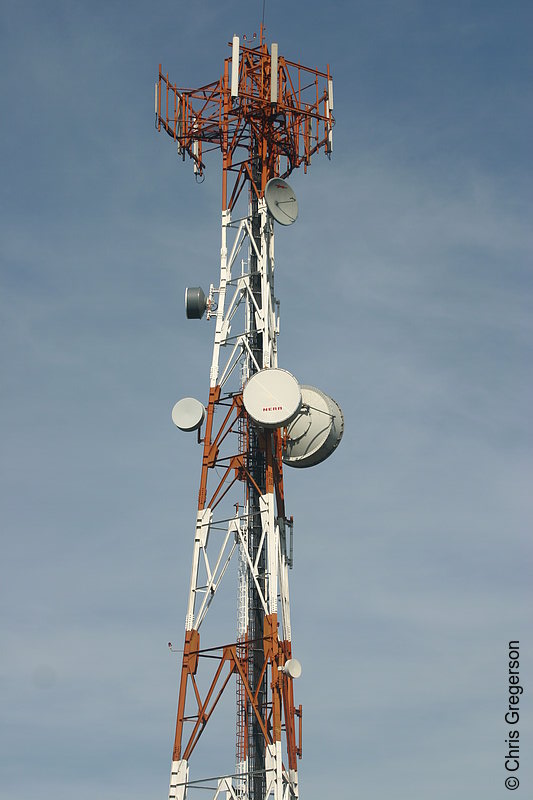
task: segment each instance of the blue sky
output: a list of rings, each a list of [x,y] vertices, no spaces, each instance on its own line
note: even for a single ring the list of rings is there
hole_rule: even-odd
[[[531,4],[524,2],[277,2],[266,0],[267,40],[278,41],[281,54],[310,66],[330,64],[335,80],[335,152],[290,179],[299,196],[300,220],[276,237],[277,294],[281,301],[280,365],[334,396],[344,409],[347,430],[337,453],[322,466],[286,475],[288,510],[295,518],[296,549],[291,591],[295,653],[305,667],[296,692],[304,707],[304,755],[300,771],[303,800],[333,796],[404,800],[504,797],[508,640],[520,639],[523,684],[533,688],[531,625],[531,351],[532,347]],[[231,35],[257,31],[261,3],[3,2],[0,11],[0,78],[3,102],[0,240],[2,405],[2,600],[0,800],[138,799],[166,797],[179,669],[166,644],[182,640],[200,458],[198,446],[171,426],[170,407],[184,394],[206,399],[213,330],[184,320],[183,287],[215,282],[218,274],[220,181],[216,156],[201,187],[153,124],[153,86],[160,61],[178,85],[198,86],[219,77]],[[531,753],[533,708],[526,692],[519,729],[523,754]],[[533,770],[523,757],[517,798],[531,791]],[[220,734],[233,738],[233,722],[220,720]]]

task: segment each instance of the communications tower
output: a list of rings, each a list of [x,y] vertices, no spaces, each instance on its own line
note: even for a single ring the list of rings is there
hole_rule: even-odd
[[[274,295],[274,225],[292,225],[298,214],[297,198],[285,179],[299,166],[306,170],[315,152],[332,153],[333,85],[328,66],[324,73],[285,59],[274,42],[268,50],[261,25],[259,40],[233,37],[221,77],[197,89],[179,89],[160,68],[155,90],[156,127],[171,136],[182,159],[190,158],[197,178],[204,176],[206,154],[213,149],[222,152],[222,198],[220,276],[205,295],[200,286],[185,289],[186,317],[214,321],[214,342],[207,407],[190,396],[176,403],[171,416],[181,430],[196,431],[203,451],[170,783],[169,800],[184,800],[190,788],[205,788],[215,800],[287,800],[298,797],[297,761],[302,756],[302,708],[294,703],[293,682],[302,669],[292,654],[288,572],[292,566],[293,522],[285,507],[282,466],[309,467],[325,459],[339,443],[343,429],[342,411],[332,398],[312,386],[301,386],[291,373],[278,367],[279,304]],[[231,685],[236,693],[236,758],[224,774],[214,777],[207,764],[194,761],[196,747],[221,698]],[[204,641],[200,631],[207,615],[215,614],[217,593],[223,579],[228,580],[237,580],[237,629],[232,643]]]

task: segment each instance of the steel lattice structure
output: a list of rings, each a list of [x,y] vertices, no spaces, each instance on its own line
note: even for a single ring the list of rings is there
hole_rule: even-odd
[[[192,159],[194,171],[203,175],[208,150],[221,150],[223,163],[220,273],[218,286],[210,286],[206,318],[216,321],[205,429],[197,435],[204,448],[202,462],[170,784],[169,800],[184,800],[188,787],[201,786],[203,777],[192,773],[193,754],[200,738],[225,691],[235,677],[237,694],[236,765],[217,778],[212,797],[239,800],[285,800],[298,797],[297,761],[302,754],[302,709],[294,704],[293,679],[283,667],[292,658],[288,570],[292,565],[292,522],[285,510],[282,455],[285,430],[260,428],[252,422],[243,405],[243,386],[256,371],[278,367],[279,305],[274,294],[274,224],[263,195],[269,178],[287,176],[299,166],[307,167],[314,152],[332,150],[333,94],[331,75],[283,59],[274,43],[269,51],[262,32],[255,48],[233,37],[231,57],[226,58],[220,79],[197,89],[178,89],[160,69],[155,94],[156,125],[175,140],[179,155]],[[225,644],[200,642],[200,628],[216,604],[217,591],[233,560],[238,562],[238,620],[235,641]]]

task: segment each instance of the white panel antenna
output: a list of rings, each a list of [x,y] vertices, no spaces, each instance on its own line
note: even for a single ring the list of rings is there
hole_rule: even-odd
[[[332,153],[333,147],[333,129],[330,120],[328,126],[328,131],[327,148],[326,148],[328,155]],[[326,101],[326,115],[329,121],[331,115],[330,108],[328,99]]]
[[[231,94],[232,98],[237,98],[239,93],[238,89],[239,87],[239,37],[235,35],[233,36],[232,51],[232,60],[231,83]]]
[[[278,101],[278,43],[272,43],[271,48],[271,91],[270,102],[275,105]]]
[[[329,118],[334,108],[333,95],[333,81],[330,77],[328,80],[328,90],[327,110],[327,115]],[[333,129],[330,121],[328,132],[327,153],[331,154],[333,150]]]
[[[330,78],[328,81],[328,98],[329,108],[332,112],[334,107],[333,102],[333,80]]]

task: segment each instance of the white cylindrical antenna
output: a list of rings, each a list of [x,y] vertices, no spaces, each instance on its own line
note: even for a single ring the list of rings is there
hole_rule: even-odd
[[[333,80],[330,78],[328,81],[328,97],[329,107],[330,111],[332,111],[334,107],[333,102]]]
[[[271,48],[271,93],[270,102],[273,104],[277,103],[278,99],[278,43],[272,43]]]
[[[157,116],[158,106],[158,85],[156,81],[155,86],[155,98],[154,109]]]
[[[239,37],[235,35],[233,36],[232,53],[232,60],[231,83],[231,94],[232,98],[238,97],[239,77]]]
[[[196,176],[199,172],[198,164],[196,160],[198,157],[199,148],[198,145],[198,140],[196,139],[192,144],[192,150],[193,156],[196,156],[195,160],[192,162],[193,166],[193,171]]]

